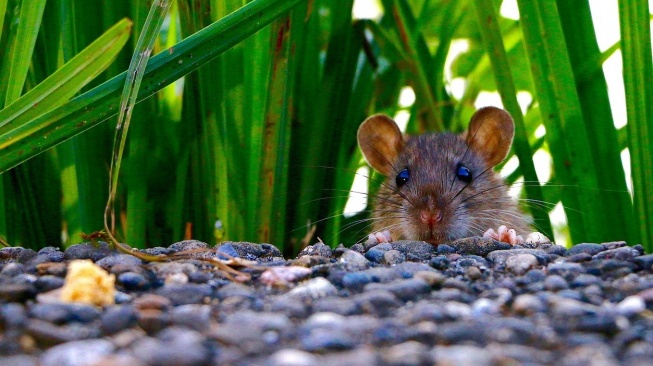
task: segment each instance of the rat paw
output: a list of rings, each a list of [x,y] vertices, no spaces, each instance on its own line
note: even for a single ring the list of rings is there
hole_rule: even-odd
[[[386,231],[377,232],[369,234],[367,242],[368,244],[372,244],[387,243],[392,241],[392,237],[389,231],[385,230]]]
[[[518,235],[514,229],[508,229],[505,225],[501,225],[496,232],[491,228],[486,231],[483,235],[483,237],[492,239],[514,245],[521,243],[524,241],[522,236]]]

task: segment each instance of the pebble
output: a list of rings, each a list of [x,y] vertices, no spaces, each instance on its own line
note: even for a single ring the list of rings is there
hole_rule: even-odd
[[[505,260],[506,269],[511,272],[517,275],[522,275],[532,268],[538,265],[538,261],[534,254],[527,253],[519,254],[507,257]]]
[[[55,346],[46,351],[41,358],[41,366],[74,366],[93,365],[98,359],[108,355],[115,349],[111,342],[101,339],[92,339],[90,340],[81,340],[67,343]]]
[[[267,365],[330,365],[353,364],[387,365],[512,364],[543,365],[607,364],[614,365],[646,364],[653,356],[653,323],[649,320],[653,302],[653,254],[644,254],[641,246],[630,247],[621,242],[583,244],[567,249],[553,244],[512,246],[482,238],[468,238],[436,246],[415,240],[332,248],[318,242],[304,249],[297,258],[284,260],[276,246],[227,241],[216,248],[192,239],[148,251],[161,254],[185,252],[184,259],[150,264],[111,249],[105,244],[72,246],[63,252],[51,246],[38,251],[19,248],[0,248],[0,363],[84,365],[92,358],[94,366],[175,364],[182,365],[238,364]],[[63,283],[70,258],[90,258],[116,277],[116,304],[102,308],[58,301],[57,292]],[[244,283],[234,282],[211,264],[196,258],[239,258],[250,261],[236,269],[252,278]],[[89,353],[75,352],[82,347]]]

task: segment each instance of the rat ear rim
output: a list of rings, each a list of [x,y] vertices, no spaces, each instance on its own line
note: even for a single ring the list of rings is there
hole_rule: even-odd
[[[387,177],[397,173],[394,164],[399,154],[404,149],[404,143],[402,133],[394,120],[387,116],[382,114],[376,114],[367,118],[360,126],[357,133],[357,141],[365,159],[371,167]]]
[[[463,135],[463,136],[470,148],[480,154],[490,166],[494,167],[506,158],[510,150],[514,136],[514,123],[512,118],[508,112],[502,109],[495,107],[484,107],[477,110],[472,117],[467,131]]]

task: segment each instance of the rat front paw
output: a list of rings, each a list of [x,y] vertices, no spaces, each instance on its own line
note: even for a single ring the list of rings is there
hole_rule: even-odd
[[[501,225],[496,232],[491,228],[486,231],[483,235],[483,237],[493,239],[498,241],[507,243],[513,245],[524,243],[535,244],[547,244],[551,242],[546,236],[538,232],[533,232],[529,234],[525,241],[522,236],[518,235],[514,229],[508,229],[505,225]]]
[[[518,235],[514,229],[508,229],[505,225],[501,225],[496,232],[491,228],[486,231],[483,235],[483,237],[493,239],[502,242],[508,243],[514,245],[521,243],[524,241],[522,236]]]
[[[387,243],[392,241],[392,237],[391,234],[388,230],[384,230],[386,231],[377,232],[369,234],[367,242],[368,244],[372,244]]]

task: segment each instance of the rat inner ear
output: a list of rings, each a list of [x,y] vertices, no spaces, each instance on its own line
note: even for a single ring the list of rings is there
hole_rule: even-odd
[[[468,130],[463,136],[470,148],[480,154],[490,166],[494,166],[501,162],[507,155],[510,149],[514,135],[514,123],[510,115],[502,109],[494,107],[485,107],[477,110],[471,119]]]
[[[367,162],[376,170],[386,176],[390,176],[397,173],[393,165],[404,146],[402,135],[396,123],[387,116],[378,114],[369,117],[362,123],[358,130],[357,136],[358,144]]]

